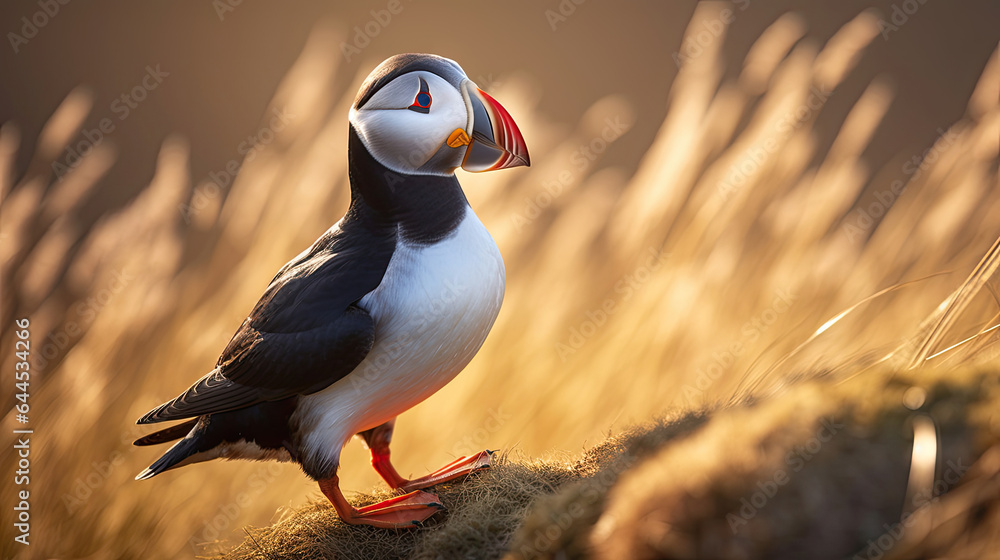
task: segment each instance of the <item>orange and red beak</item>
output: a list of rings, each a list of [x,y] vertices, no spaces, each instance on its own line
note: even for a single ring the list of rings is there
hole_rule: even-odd
[[[512,117],[495,99],[470,82],[466,82],[465,88],[472,106],[472,133],[461,167],[469,172],[481,172],[520,166],[530,166],[530,159],[524,139]]]

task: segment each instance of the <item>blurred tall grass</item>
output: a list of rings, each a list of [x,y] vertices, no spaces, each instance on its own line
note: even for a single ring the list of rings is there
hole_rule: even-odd
[[[853,374],[878,361],[946,363],[994,358],[1000,295],[995,268],[985,268],[959,301],[951,297],[1000,235],[998,160],[1000,59],[995,51],[961,118],[921,153],[902,153],[882,169],[871,169],[862,156],[894,96],[891,84],[877,79],[859,96],[828,149],[819,139],[813,123],[878,31],[876,15],[862,12],[823,45],[806,36],[805,23],[786,13],[764,32],[742,62],[720,59],[721,36],[686,58],[669,94],[667,117],[634,175],[591,163],[641,115],[616,96],[599,100],[568,130],[535,110],[536,86],[514,76],[491,91],[517,118],[536,163],[528,170],[460,177],[469,199],[501,247],[509,271],[505,306],[485,346],[466,372],[427,402],[399,418],[393,454],[405,472],[420,473],[479,448],[515,448],[529,454],[558,454],[599,440],[610,429],[673,407],[694,407],[772,390],[799,376]],[[260,125],[259,144],[228,186],[189,178],[187,144],[176,137],[164,142],[151,184],[125,208],[110,210],[93,225],[80,217],[82,203],[101,199],[101,175],[115,162],[112,148],[100,144],[59,182],[49,167],[78,132],[92,101],[85,90],[73,91],[56,110],[39,139],[27,174],[12,176],[19,135],[11,123],[0,129],[2,327],[4,411],[12,409],[14,318],[31,319],[32,538],[30,557],[184,557],[213,551],[215,540],[238,542],[242,525],[267,523],[279,506],[303,503],[316,489],[294,466],[273,464],[203,464],[140,483],[131,478],[157,456],[155,450],[131,448],[135,417],[176,394],[209,368],[275,271],[340,217],[349,199],[346,166],[346,115],[353,96],[331,96],[343,78],[336,34],[319,27],[280,87]],[[367,488],[377,481],[358,445],[344,453],[344,487]],[[703,3],[692,21],[720,19],[720,5]],[[723,79],[724,67],[743,64],[737,79]],[[4,430],[17,428],[12,412],[4,412]],[[4,485],[2,503],[13,503],[10,485]],[[13,457],[5,454],[3,472],[13,471]],[[4,558],[18,552],[5,537]],[[363,73],[345,91],[356,91]]]

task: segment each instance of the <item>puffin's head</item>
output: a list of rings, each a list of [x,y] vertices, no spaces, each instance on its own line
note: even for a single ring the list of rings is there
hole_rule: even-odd
[[[379,163],[394,171],[408,174],[451,175],[460,166],[467,171],[479,172],[531,164],[524,139],[509,113],[495,100],[476,86],[457,63],[449,59],[430,54],[400,54],[387,59],[372,71],[361,87],[350,112],[350,123],[369,152]]]

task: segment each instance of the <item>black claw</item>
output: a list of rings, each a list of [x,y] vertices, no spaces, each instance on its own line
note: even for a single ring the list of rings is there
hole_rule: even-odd
[[[444,505],[440,503],[436,502],[433,502],[427,505],[430,507],[434,507],[440,510],[444,510],[446,509]]]

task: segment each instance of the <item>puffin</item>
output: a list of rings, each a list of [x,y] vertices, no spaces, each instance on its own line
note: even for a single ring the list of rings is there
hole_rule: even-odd
[[[134,441],[139,446],[176,442],[135,479],[145,480],[177,467],[214,459],[278,460],[297,463],[317,484],[344,523],[385,528],[417,527],[443,508],[437,495],[423,490],[490,466],[491,451],[463,457],[424,477],[409,480],[398,473],[389,457],[395,417],[433,395],[464,369],[483,344],[501,308],[506,280],[504,263],[496,243],[469,204],[455,174],[459,167],[473,173],[531,165],[526,144],[510,113],[472,81],[455,61],[435,55],[410,53],[393,56],[378,65],[364,81],[349,112],[348,162],[351,199],[345,215],[316,241],[280,269],[221,354],[214,368],[175,398],[147,412],[137,424],[184,421]],[[398,495],[384,502],[356,509],[339,488],[338,470],[342,448],[356,435],[370,452],[373,468]]]

